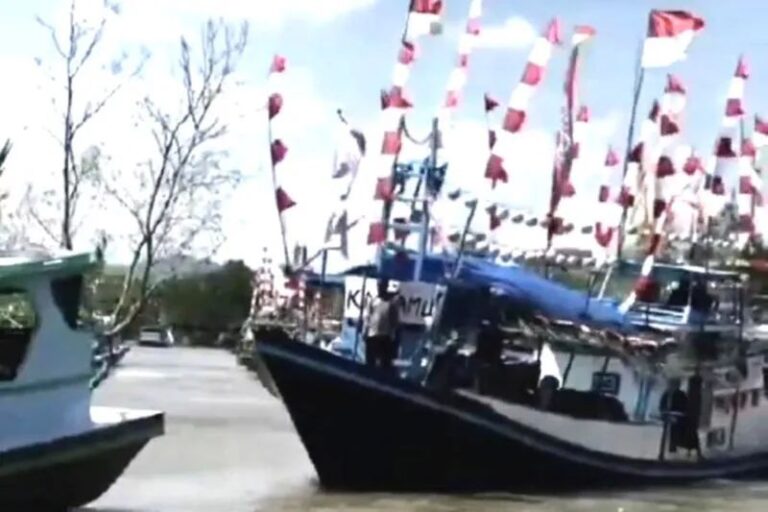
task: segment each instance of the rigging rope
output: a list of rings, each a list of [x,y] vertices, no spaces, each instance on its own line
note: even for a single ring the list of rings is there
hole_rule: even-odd
[[[403,116],[401,123],[402,128],[403,132],[408,139],[413,143],[417,145],[424,145],[430,142],[432,137],[432,133],[427,134],[423,140],[416,139],[411,133],[408,128],[404,117]]]

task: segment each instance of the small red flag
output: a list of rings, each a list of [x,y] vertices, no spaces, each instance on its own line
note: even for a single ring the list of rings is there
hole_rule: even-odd
[[[367,245],[379,245],[383,243],[386,239],[386,227],[383,222],[374,222],[369,225],[369,229],[367,239]]]
[[[268,103],[269,120],[273,119],[281,110],[283,105],[283,98],[279,93],[275,93],[269,96]]]
[[[271,154],[272,164],[275,165],[279,163],[284,159],[286,155],[288,150],[287,148],[280,139],[275,139],[271,145]]]
[[[270,70],[271,73],[281,73],[285,71],[286,65],[286,59],[279,55],[274,55]]]
[[[286,193],[282,187],[278,187],[275,192],[276,201],[278,212],[280,214],[286,210],[296,205],[295,201]]]
[[[484,96],[484,100],[485,112],[489,112],[493,110],[499,105],[498,101],[494,99],[487,93],[486,92]]]

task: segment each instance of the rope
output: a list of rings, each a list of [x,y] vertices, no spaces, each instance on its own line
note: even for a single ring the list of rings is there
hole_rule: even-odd
[[[404,118],[403,117],[401,124],[403,132],[408,139],[413,143],[417,145],[424,145],[430,142],[432,137],[431,131],[423,140],[419,140],[412,136],[408,128]]]

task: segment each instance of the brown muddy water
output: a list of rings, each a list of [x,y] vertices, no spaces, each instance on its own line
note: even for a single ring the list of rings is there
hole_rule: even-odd
[[[492,495],[462,496],[351,494],[334,494],[318,491],[312,466],[280,402],[265,392],[255,378],[237,366],[232,355],[226,352],[175,347],[169,349],[136,347],[128,354],[122,366],[96,393],[97,404],[166,410],[166,435],[150,442],[110,491],[83,511],[98,512],[376,512],[501,512],[600,511],[645,512],[768,511],[768,482],[740,483],[713,481],[685,488],[592,493],[563,496]]]

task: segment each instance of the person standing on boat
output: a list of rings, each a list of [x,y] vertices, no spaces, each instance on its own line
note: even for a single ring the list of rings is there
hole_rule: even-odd
[[[380,279],[377,286],[377,297],[370,302],[366,322],[366,365],[378,367],[388,370],[392,369],[394,360],[398,352],[398,330],[400,317],[396,293],[389,292],[389,281]]]

